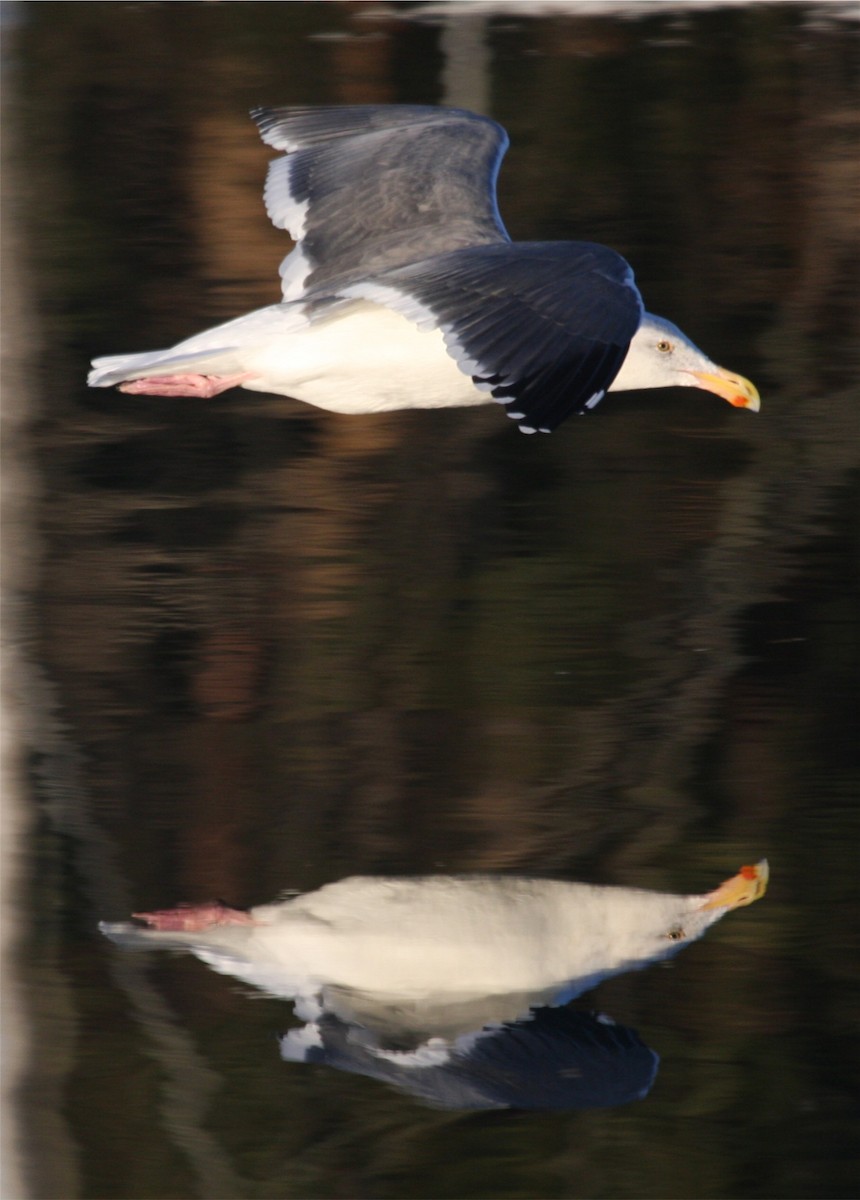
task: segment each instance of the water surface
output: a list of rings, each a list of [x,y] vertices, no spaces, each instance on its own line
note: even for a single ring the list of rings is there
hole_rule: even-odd
[[[27,1055],[17,1102],[25,1193],[37,1197],[827,1197],[856,1195],[857,897],[858,231],[857,28],[838,5],[762,4],[690,11],[575,5],[551,15],[354,4],[70,5],[14,5],[7,15],[7,445],[15,455],[7,512],[9,658],[22,758],[14,929]],[[148,399],[85,388],[90,356],[154,348],[278,298],[277,267],[288,244],[267,222],[260,197],[268,157],[246,112],[259,103],[447,102],[489,112],[513,139],[500,179],[501,208],[512,237],[601,240],[630,258],[649,308],[674,320],[719,362],[756,380],[764,400],[758,417],[691,390],[619,395],[548,437],[525,438],[495,409],[346,418],[237,390],[212,401]],[[354,874],[502,871],[699,893],[766,854],[774,874],[768,897],[725,921],[672,965],[610,981],[577,1006],[607,1012],[660,1054],[660,1072],[646,1100],[585,1112],[440,1113],[374,1079],[280,1059],[276,1038],[296,1023],[289,1008],[183,958],[126,956],[97,934],[97,921],[190,899],[248,906]]]

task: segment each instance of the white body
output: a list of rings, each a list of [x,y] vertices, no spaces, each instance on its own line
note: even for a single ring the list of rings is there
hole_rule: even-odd
[[[326,986],[410,999],[440,996],[463,998],[523,992],[575,996],[609,975],[639,967],[676,952],[726,913],[729,907],[705,907],[708,897],[684,896],[548,880],[439,877],[412,879],[353,877],[288,900],[251,909],[253,924],[219,925],[196,932],[165,932],[126,925],[102,926],[105,933],[127,944],[185,947],[213,968],[286,998],[314,996]]]
[[[415,407],[431,408],[486,404],[492,400],[487,392],[479,390],[449,355],[440,329],[419,329],[413,322],[390,309],[374,303],[355,301],[339,305],[328,315],[309,321],[301,304],[281,304],[265,308],[195,336],[166,351],[108,357],[96,360],[89,381],[92,386],[105,386],[130,379],[167,377],[185,370],[212,376],[246,372],[254,376],[241,384],[246,389],[290,396],[326,410],[347,414],[379,412]]]
[[[249,390],[289,396],[323,409],[353,415],[413,408],[460,407],[494,402],[488,390],[477,387],[456,357],[463,357],[453,338],[447,343],[444,332],[383,305],[364,300],[346,300],[310,321],[302,302],[280,304],[261,309],[194,336],[167,350],[94,359],[88,385],[105,387],[137,380],[154,380],[189,374],[211,377],[249,375],[237,384]],[[630,345],[625,361],[608,391],[669,386],[703,387],[757,410],[758,396],[750,382],[723,371],[696,349],[670,322],[646,314]],[[597,391],[587,407],[593,407],[605,393]]]
[[[391,411],[413,406],[431,408],[485,404],[492,398],[475,387],[470,378],[462,373],[447,352],[441,330],[423,330],[391,310],[371,303],[357,303],[335,320],[320,320],[269,344],[249,347],[242,357],[247,370],[259,374],[261,382],[249,380],[245,385],[248,389],[283,393],[326,410],[347,414]]]

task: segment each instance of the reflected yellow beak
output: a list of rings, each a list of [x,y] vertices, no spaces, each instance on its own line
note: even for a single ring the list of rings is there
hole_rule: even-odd
[[[723,398],[736,407],[746,408],[755,412],[760,411],[760,397],[758,391],[751,381],[717,366],[715,373],[693,371],[689,372],[698,382],[698,386]]]
[[[702,908],[706,910],[722,907],[732,909],[753,903],[765,893],[769,878],[769,867],[766,858],[754,865],[743,866],[737,875],[721,884],[717,889],[706,897]]]

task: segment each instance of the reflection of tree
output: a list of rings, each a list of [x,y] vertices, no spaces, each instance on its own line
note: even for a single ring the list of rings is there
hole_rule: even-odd
[[[683,55],[644,44],[665,25],[557,21],[491,31],[496,107],[516,139],[502,183],[504,213],[515,236],[595,236],[634,256],[649,302],[742,369],[760,345],[766,409],[757,421],[693,396],[612,401],[594,418],[539,441],[516,437],[495,412],[400,415],[357,421],[239,394],[211,406],[70,393],[88,352],[145,348],[275,297],[275,265],[288,246],[263,218],[259,193],[266,156],[240,112],[256,101],[402,99],[407,46],[435,96],[435,30],[362,26],[359,42],[304,42],[307,29],[343,18],[318,6],[198,6],[115,6],[33,6],[19,42],[32,86],[16,112],[28,187],[52,203],[32,253],[46,322],[43,401],[34,441],[47,495],[37,514],[46,554],[37,601],[39,654],[55,683],[72,744],[81,748],[83,822],[64,835],[112,845],[140,906],[218,894],[237,904],[358,870],[486,869],[579,870],[621,882],[685,886],[775,842],[798,863],[811,843],[820,873],[844,880],[852,847],[810,810],[822,762],[834,807],[848,791],[848,764],[830,772],[831,745],[816,712],[845,722],[847,592],[857,531],[840,499],[856,460],[856,317],[849,260],[857,245],[852,106],[842,83],[846,42],[822,29],[799,36],[788,8],[695,18]],[[411,1175],[416,1161],[460,1163],[474,1147],[471,1130],[393,1110],[385,1095],[362,1091],[358,1123],[314,1143],[353,1093],[305,1082],[294,1094],[273,1074],[291,1112],[287,1139],[269,1110],[252,1133],[216,1113],[213,1127],[248,1175],[279,1188],[287,1152],[303,1158],[293,1195],[336,1186],[352,1196]],[[803,1008],[790,973],[771,983],[773,1005],[733,994],[737,1023],[727,1026],[696,962],[671,978],[683,1038],[723,1060],[720,1096],[696,1099],[715,1115],[728,1111],[767,1015],[780,1010],[786,1039],[795,1035]],[[211,1062],[233,1078],[240,1054],[256,1059],[271,1010],[247,1005],[224,989],[200,1030]],[[546,1184],[577,1178],[584,1194],[606,1193],[615,1148],[590,1117],[573,1147],[556,1126]],[[610,1126],[657,1184],[679,1135],[672,1122],[692,1097],[664,1101],[650,1147],[633,1115]],[[658,1020],[669,984],[638,979],[623,994],[639,1021]],[[719,1150],[695,1153],[684,1134],[684,1156],[714,1193],[727,1194]],[[103,1083],[97,1060],[76,1065],[68,1090],[90,1097]],[[173,999],[197,1023],[203,985],[188,973]],[[839,925],[814,971],[832,979]],[[89,969],[65,956],[57,968],[76,986]],[[801,1078],[787,1051],[765,1074]],[[432,1182],[454,1194],[464,1186],[455,1166]],[[395,1135],[360,1155],[357,1142],[382,1128]],[[764,905],[756,918],[777,939],[775,911]],[[82,873],[105,871],[96,852],[77,862]],[[533,1152],[514,1149],[511,1160],[525,1174]],[[194,39],[196,71],[185,72],[183,53]]]

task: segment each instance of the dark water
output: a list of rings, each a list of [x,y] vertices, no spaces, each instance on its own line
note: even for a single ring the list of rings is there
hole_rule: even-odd
[[[6,11],[7,624],[13,744],[20,747],[21,786],[7,788],[17,886],[6,906],[20,988],[7,970],[7,1043],[22,1072],[11,1085],[23,1186],[9,1182],[8,1197],[845,1197],[858,1195],[858,484],[860,413],[857,281],[860,199],[857,26],[838,5],[768,4],[679,12],[474,15],[466,6],[430,21],[422,7],[343,4],[40,4]],[[269,227],[260,198],[268,152],[245,114],[255,103],[446,102],[487,111],[506,125],[513,141],[500,180],[501,208],[513,237],[602,240],[631,259],[649,308],[675,320],[718,361],[756,380],[764,400],[757,418],[694,391],[627,394],[544,438],[524,438],[494,409],[349,418],[238,391],[210,401],[133,398],[84,386],[91,355],[154,348],[275,299],[285,236]],[[437,1112],[373,1079],[279,1059],[276,1037],[294,1023],[290,1008],[182,958],[122,954],[95,931],[135,909],[218,896],[241,907],[357,873],[510,872],[696,892],[767,854],[771,889],[665,968],[617,978],[578,1004],[608,1012],[661,1055],[660,1071],[648,1099],[598,1112]]]

